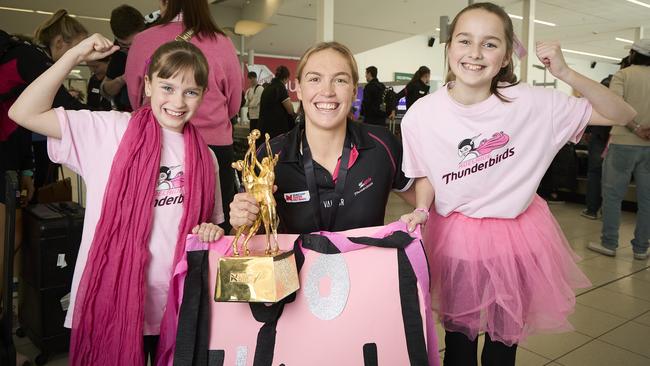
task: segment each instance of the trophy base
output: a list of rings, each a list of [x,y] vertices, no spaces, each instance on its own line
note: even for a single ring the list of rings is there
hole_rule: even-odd
[[[215,296],[215,302],[252,302],[273,303],[281,300],[299,289],[299,281],[294,253],[293,250],[270,255],[262,254],[258,256],[238,256],[220,257]]]

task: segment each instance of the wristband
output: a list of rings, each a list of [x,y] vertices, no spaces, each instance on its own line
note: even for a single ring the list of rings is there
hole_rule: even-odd
[[[421,212],[425,214],[426,216],[426,220],[430,219],[429,218],[429,211],[425,208],[417,208],[412,212]]]

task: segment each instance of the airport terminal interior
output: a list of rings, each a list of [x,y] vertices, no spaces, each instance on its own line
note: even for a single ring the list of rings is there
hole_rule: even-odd
[[[255,71],[260,85],[270,82],[278,65],[286,65],[292,74],[286,86],[293,107],[298,109],[295,74],[301,54],[318,40],[328,39],[339,41],[350,48],[357,62],[360,81],[349,118],[364,121],[360,115],[367,67],[374,66],[378,69],[378,79],[396,92],[403,90],[421,65],[430,69],[429,94],[444,87],[447,70],[445,40],[450,22],[461,9],[476,1],[444,0],[207,0],[212,17],[231,40],[242,68],[246,71]],[[602,215],[598,210],[590,217],[584,216],[589,162],[589,140],[584,138],[576,144],[567,144],[553,164],[555,186],[542,193],[577,258],[577,267],[591,280],[592,286],[575,292],[576,305],[569,319],[574,329],[563,333],[533,335],[517,347],[516,366],[645,366],[650,365],[650,260],[646,257],[634,257],[631,245],[636,225],[650,227],[650,222],[637,222],[638,188],[633,177],[629,182],[622,206],[618,248],[615,256],[607,256],[588,249],[589,243],[601,241]],[[516,40],[515,72],[524,83],[572,94],[571,87],[551,75],[534,56],[535,40],[559,40],[568,66],[598,82],[618,72],[622,60],[637,41],[650,38],[650,0],[497,0],[513,21]],[[12,34],[32,35],[38,26],[60,8],[64,8],[93,33],[98,32],[113,40],[109,21],[112,9],[124,3],[134,7],[147,17],[155,17],[159,0],[51,1],[27,0],[0,0],[0,29]],[[20,365],[68,365],[67,351],[43,352],[41,334],[21,322],[25,317],[18,312],[41,311],[47,324],[48,306],[60,314],[67,292],[42,302],[36,310],[21,300],[25,267],[24,253],[18,250],[14,274],[12,334]],[[231,121],[235,159],[241,159],[248,147],[247,136],[251,125],[247,108],[243,103],[240,111]],[[79,101],[86,102],[93,69],[81,64],[73,70],[63,83],[66,88],[80,93]],[[58,175],[59,179],[70,178],[72,201],[84,205],[86,194],[84,181],[65,166]],[[392,223],[414,208],[391,192],[383,224]],[[387,130],[401,140],[401,121],[407,111],[406,98],[396,100],[396,118],[385,120]],[[445,351],[445,332],[440,322],[435,323],[441,365]],[[66,267],[65,260],[58,258],[57,267]],[[480,334],[479,353],[484,342]],[[31,234],[23,233],[23,241]],[[249,87],[244,81],[243,92]],[[52,325],[62,330],[62,324]]]

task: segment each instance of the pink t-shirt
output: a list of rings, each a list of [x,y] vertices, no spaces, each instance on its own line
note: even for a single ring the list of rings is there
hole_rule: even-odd
[[[76,293],[87,259],[101,211],[106,186],[108,182],[113,159],[130,118],[130,114],[115,111],[107,112],[74,111],[55,108],[62,132],[62,139],[48,138],[48,154],[53,161],[64,164],[83,178],[86,184],[86,207],[82,239],[72,283],[71,300],[65,323],[65,327],[71,327]],[[145,310],[144,335],[159,334],[160,323],[166,302],[169,283],[172,273],[173,258],[183,209],[182,203],[183,199],[184,134],[162,129],[162,147],[160,166],[160,174],[155,193],[152,233],[148,244],[150,256],[146,273]],[[224,221],[217,173],[215,192],[215,204],[212,222],[217,224]],[[214,163],[218,173],[217,161],[213,154]]]
[[[446,216],[453,212],[458,212],[473,218],[515,218],[528,207],[544,174],[557,152],[569,141],[578,142],[591,116],[592,106],[586,99],[571,97],[556,90],[521,84],[499,90],[513,102],[504,103],[494,95],[477,104],[465,106],[452,99],[446,86],[435,92],[418,100],[407,112],[401,124],[404,152],[403,169],[407,177],[427,177],[434,187],[436,213]]]
[[[215,38],[193,36],[191,43],[195,45],[204,53],[209,65],[208,89],[199,108],[191,122],[196,127],[203,138],[210,145],[224,146],[233,144],[232,133],[232,126],[230,120],[239,110],[243,91],[243,76],[234,46],[228,37],[219,35]],[[143,105],[144,79],[150,58],[158,47],[165,43],[173,40],[185,31],[181,21],[176,21],[168,24],[152,27],[136,35],[128,53],[125,76],[130,102],[134,110]]]

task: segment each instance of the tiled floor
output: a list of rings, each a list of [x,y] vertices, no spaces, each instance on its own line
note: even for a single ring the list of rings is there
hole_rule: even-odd
[[[599,239],[601,222],[588,220],[579,216],[582,205],[568,204],[550,206],[575,252],[582,257],[579,266],[592,281],[593,287],[578,292],[575,313],[569,317],[576,330],[568,333],[534,336],[520,346],[517,355],[517,365],[524,366],[551,365],[562,366],[645,366],[650,365],[650,262],[633,260],[629,242],[632,237],[636,216],[630,212],[623,213],[620,234],[621,246],[615,258],[605,257],[587,250],[586,246],[589,241]],[[386,217],[387,222],[398,219],[401,214],[411,209],[396,196],[391,196]],[[33,359],[39,351],[26,339],[16,339],[18,350]],[[46,365],[66,365],[68,360],[64,354],[53,358]],[[444,353],[444,332],[438,324],[441,358]]]
[[[568,203],[559,205],[551,205],[551,209],[575,252],[582,257],[578,265],[593,283],[592,287],[578,291],[575,312],[569,317],[576,331],[563,334],[537,335],[532,337],[518,348],[516,365],[521,366],[556,365],[573,366],[615,366],[650,365],[650,262],[634,260],[629,242],[633,236],[636,214],[623,212],[620,233],[620,247],[615,258],[603,256],[588,250],[586,246],[589,241],[597,241],[600,237],[601,221],[593,221],[583,218],[579,214],[583,206]],[[397,197],[391,197],[386,221],[398,220],[401,214],[411,209]],[[442,358],[444,352],[444,330],[438,325],[438,333]]]

